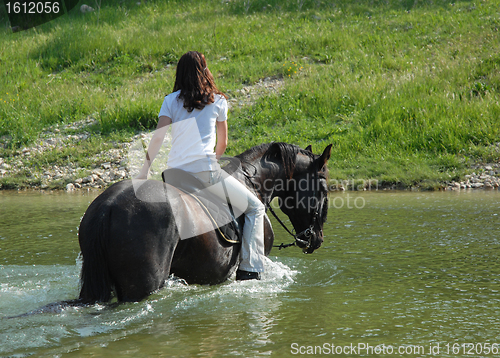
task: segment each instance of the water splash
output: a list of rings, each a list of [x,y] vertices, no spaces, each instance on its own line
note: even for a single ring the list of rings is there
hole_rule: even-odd
[[[153,321],[161,322],[165,325],[164,319],[172,320],[186,314],[191,317],[198,315],[218,317],[222,324],[235,325],[235,317],[242,312],[248,312],[249,303],[259,302],[258,311],[264,308],[270,315],[281,306],[274,298],[293,284],[298,271],[292,269],[282,262],[275,262],[266,258],[265,271],[260,281],[236,281],[234,275],[225,283],[213,286],[189,285],[182,279],[172,276],[166,282],[163,288],[145,300],[137,303],[97,305],[81,308],[69,307],[55,312],[16,318],[9,320],[0,320],[0,355],[21,356],[36,354],[42,349],[57,352],[79,349],[81,343],[62,346],[61,340],[78,341],[82,339],[90,339],[100,341],[105,345],[112,341],[117,341],[128,335],[147,330]],[[78,297],[79,275],[83,259],[79,254],[73,266],[0,266],[0,317],[11,316],[33,310],[48,303]]]

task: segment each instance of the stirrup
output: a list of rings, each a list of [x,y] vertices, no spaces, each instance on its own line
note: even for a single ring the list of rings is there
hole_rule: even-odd
[[[236,273],[236,280],[240,281],[241,280],[251,280],[253,279],[260,280],[261,278],[260,272],[250,272],[242,270],[237,270]]]

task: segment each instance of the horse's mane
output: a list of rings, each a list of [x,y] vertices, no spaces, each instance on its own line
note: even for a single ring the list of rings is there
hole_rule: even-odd
[[[236,156],[241,162],[244,169],[248,163],[254,166],[263,162],[269,165],[277,160],[282,163],[286,178],[292,179],[293,174],[298,154],[300,153],[311,158],[311,160],[314,160],[314,154],[299,147],[299,146],[281,142],[273,142],[269,143],[265,143],[251,148]]]

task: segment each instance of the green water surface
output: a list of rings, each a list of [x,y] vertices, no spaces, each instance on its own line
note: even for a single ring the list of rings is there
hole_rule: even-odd
[[[186,286],[175,279],[169,280],[166,287],[142,302],[115,307],[99,306],[0,321],[0,356],[131,357],[144,356],[167,357],[258,357],[331,356],[340,346],[342,356],[385,357],[401,356],[418,357],[500,357],[500,347],[493,349],[500,340],[500,195],[498,191],[434,192],[426,193],[388,192],[332,193],[324,245],[312,255],[303,255],[299,249],[273,250],[262,281],[236,282],[232,279],[219,286]],[[81,263],[78,258],[77,227],[86,208],[97,193],[73,194],[6,193],[0,193],[0,317],[19,314],[57,300],[75,298],[78,294],[78,276]],[[277,244],[290,240],[274,220]]]

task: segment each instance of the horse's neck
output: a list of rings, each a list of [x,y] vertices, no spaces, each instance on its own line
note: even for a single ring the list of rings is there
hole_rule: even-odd
[[[283,143],[274,143],[278,145],[272,155],[263,160],[262,159],[270,149],[272,142],[254,147],[237,156],[241,161],[244,170],[247,174],[250,185],[257,193],[262,202],[269,203],[276,194],[276,189],[279,185],[282,187],[287,184],[288,180],[287,176],[291,175],[292,173],[299,174],[299,171],[307,170],[311,160],[310,156],[303,156],[299,159],[297,147]],[[285,164],[283,158],[288,158],[294,163],[287,162]]]
[[[244,166],[244,170],[248,175],[248,179],[249,187],[254,190],[261,201],[265,204],[269,203],[275,195],[275,188],[281,183],[286,183],[285,173],[282,169],[274,170],[267,168],[263,168],[256,162]]]

